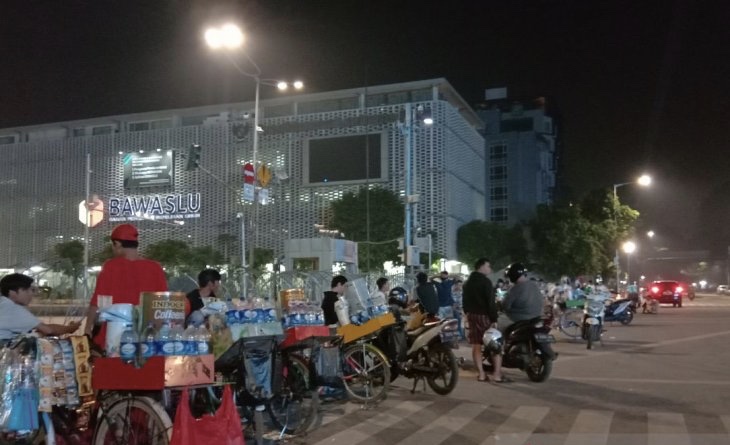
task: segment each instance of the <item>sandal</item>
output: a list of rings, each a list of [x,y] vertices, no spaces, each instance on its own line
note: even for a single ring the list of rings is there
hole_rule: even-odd
[[[511,379],[503,375],[500,379],[495,379],[492,377],[488,377],[489,382],[492,383],[498,384],[507,383],[511,383],[514,381]]]

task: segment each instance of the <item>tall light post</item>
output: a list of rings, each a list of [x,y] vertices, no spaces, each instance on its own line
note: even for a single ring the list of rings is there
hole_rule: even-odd
[[[262,84],[275,87],[281,90],[286,90],[291,85],[286,82],[274,79],[267,79],[261,78],[261,70],[258,64],[244,51],[240,51],[255,71],[248,71],[242,68],[236,60],[231,57],[231,52],[240,50],[245,40],[244,34],[236,24],[226,24],[220,27],[213,27],[206,30],[204,35],[207,45],[214,50],[222,50],[228,59],[241,75],[254,79],[255,83],[254,122],[252,157],[252,162],[254,169],[254,189],[257,181],[257,164],[260,124],[260,88]],[[245,220],[241,212],[241,225],[242,229],[241,242],[243,275],[242,286],[245,298],[246,294],[246,277],[247,267],[244,260],[246,251],[245,234]],[[248,264],[252,267],[254,259],[254,245],[250,242]],[[303,89],[303,82],[296,81],[291,84],[296,90]],[[253,207],[254,214],[251,220],[255,220],[256,205],[255,190],[254,193]]]
[[[404,256],[403,258],[407,266],[415,264],[410,256],[413,252],[412,245],[412,233],[414,205],[418,200],[418,195],[413,193],[414,146],[415,142],[414,127],[420,122],[426,125],[433,125],[433,120],[430,110],[425,109],[421,104],[417,106],[411,103],[404,104],[405,118],[401,128],[405,137],[404,167],[405,179],[404,189],[405,199],[404,244],[403,242]],[[429,247],[429,257],[430,255],[430,245]]]
[[[627,259],[627,285],[630,281],[630,255],[635,251],[637,247],[635,243],[632,241],[625,241],[622,246],[622,250],[626,253]]]
[[[618,204],[617,189],[620,187],[632,184],[637,184],[644,187],[651,185],[652,180],[650,176],[646,174],[642,174],[637,180],[633,181],[615,184],[613,186],[613,203],[614,223],[618,229],[618,222],[617,218]],[[615,250],[614,262],[616,269],[616,291],[619,292],[620,282],[619,253],[618,245]]]

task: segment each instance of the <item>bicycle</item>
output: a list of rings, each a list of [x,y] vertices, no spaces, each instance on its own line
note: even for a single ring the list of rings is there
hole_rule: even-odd
[[[38,413],[39,419],[39,428],[21,437],[17,436],[0,438],[0,444],[55,445],[58,436],[67,444],[89,443],[95,445],[168,445],[172,434],[172,420],[165,406],[160,402],[163,398],[163,391],[133,391],[101,390],[82,400],[78,407],[61,406],[55,405],[51,412]],[[36,355],[35,337],[23,337],[7,347],[18,350],[20,356]]]

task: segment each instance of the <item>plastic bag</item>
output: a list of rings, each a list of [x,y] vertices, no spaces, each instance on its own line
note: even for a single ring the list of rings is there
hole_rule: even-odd
[[[224,390],[221,404],[214,415],[206,414],[199,419],[194,418],[190,410],[188,388],[184,389],[177,408],[170,445],[195,445],[209,443],[219,445],[241,445],[245,444],[240,422],[240,418],[233,402],[230,386],[226,386]]]

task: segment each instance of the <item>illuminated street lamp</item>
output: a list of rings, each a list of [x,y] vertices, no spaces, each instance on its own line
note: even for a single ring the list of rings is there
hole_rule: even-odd
[[[241,48],[245,40],[245,36],[239,27],[234,24],[226,24],[218,28],[213,27],[206,30],[204,36],[209,47],[214,50],[223,50],[227,58],[241,74],[255,80],[254,124],[252,164],[256,173],[259,135],[260,128],[259,124],[260,90],[262,84],[275,87],[282,91],[288,89],[289,83],[274,79],[262,79],[260,66],[244,51],[240,51],[254,69],[253,72],[246,71],[232,58],[230,52]],[[242,235],[241,240],[243,276],[243,294],[246,298],[245,229],[243,214],[241,214]],[[297,90],[304,88],[303,81],[297,80],[290,85]],[[249,264],[253,265],[254,250],[252,245],[249,251]],[[254,173],[254,187],[257,178]],[[254,198],[253,204],[255,210],[256,199]]]
[[[637,247],[635,243],[632,241],[625,241],[622,246],[622,250],[626,253],[627,257],[627,285],[630,281],[630,255],[634,252],[635,252]]]
[[[650,239],[654,237],[655,236],[655,232],[653,230],[649,230],[647,233],[647,235]]]
[[[633,184],[637,184],[645,187],[651,185],[652,179],[649,175],[643,173],[637,180],[633,181],[615,184],[613,186],[613,204],[614,222],[617,228],[617,213],[618,209],[617,207],[618,203],[617,190],[620,187],[627,185]],[[616,291],[619,292],[620,278],[619,257],[618,246],[615,250],[615,254],[614,261],[616,269]]]

